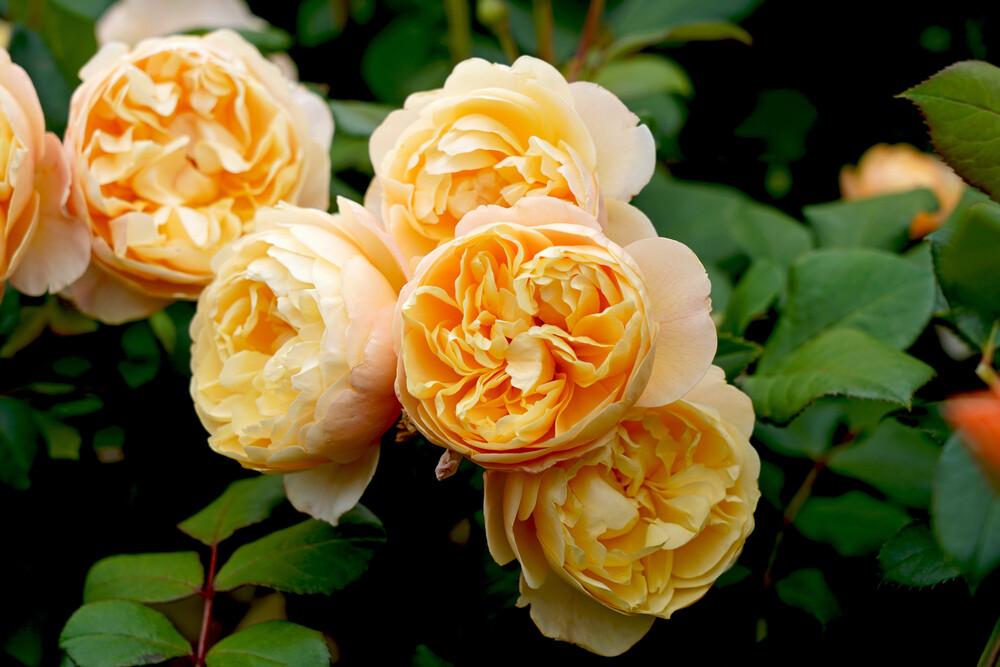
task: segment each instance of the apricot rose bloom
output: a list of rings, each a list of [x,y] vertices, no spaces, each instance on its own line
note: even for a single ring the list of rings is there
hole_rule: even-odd
[[[1000,387],[992,387],[989,389],[951,397],[945,403],[944,413],[951,424],[963,434],[962,442],[985,478],[1000,492]]]
[[[12,61],[7,51],[0,49],[0,213],[0,298],[5,281],[9,280],[19,291],[36,296],[48,291],[58,291],[77,279],[85,271],[89,258],[89,244],[86,232],[74,222],[65,209],[69,191],[69,171],[57,135],[45,131],[44,116],[36,91],[27,73]]]
[[[334,126],[329,108],[319,97],[287,79],[250,44],[231,31],[219,31],[201,37],[189,36],[147,39],[131,50],[120,42],[107,45],[80,71],[83,82],[73,95],[65,140],[73,175],[73,210],[84,220],[91,237],[92,262],[87,274],[67,292],[85,314],[113,323],[146,316],[175,299],[194,299],[212,277],[211,260],[220,249],[249,231],[256,209],[284,202],[326,210],[329,202],[329,150]]]
[[[209,445],[216,451],[238,461],[245,467],[272,473],[296,473],[285,478],[289,497],[299,509],[332,522],[357,501],[374,472],[378,457],[380,436],[396,421],[400,409],[393,390],[396,360],[392,347],[391,323],[398,293],[407,278],[401,258],[372,216],[360,206],[340,198],[338,216],[283,204],[257,213],[255,231],[219,253],[212,264],[218,275],[201,295],[191,327],[193,375],[190,390],[198,416],[209,433]]]
[[[657,405],[677,399],[697,383],[709,367],[716,348],[716,334],[710,315],[710,285],[703,266],[685,245],[663,238],[647,238],[622,247],[601,233],[597,219],[572,204],[548,197],[527,197],[510,208],[486,205],[465,216],[456,229],[458,237],[427,254],[400,295],[393,335],[399,356],[396,389],[407,415],[428,439],[485,467],[537,471],[602,445],[632,405]]]
[[[522,566],[519,606],[530,606],[531,617],[545,636],[575,643],[602,655],[618,655],[639,640],[657,617],[664,618],[702,598],[716,579],[736,561],[754,525],[753,515],[758,499],[759,457],[748,441],[755,421],[749,397],[725,382],[722,370],[714,366],[702,381],[680,401],[652,408],[632,408],[619,425],[610,446],[580,460],[564,462],[538,474],[490,470],[485,473],[485,512],[489,549],[501,565],[517,558]]]
[[[651,133],[612,93],[591,82],[568,83],[556,69],[542,61],[525,55],[509,67],[474,58],[458,64],[441,89],[409,95],[402,110],[393,111],[371,137],[369,150],[376,177],[367,197],[369,206],[380,213],[383,224],[407,258],[420,258],[455,236],[455,227],[465,214],[481,205],[511,206],[524,196],[552,196],[576,205],[608,225],[626,228],[641,222],[641,215],[626,203],[650,180],[655,164],[655,146]]]
[[[914,217],[909,230],[911,238],[920,238],[942,226],[960,201],[965,190],[965,185],[959,176],[935,155],[921,152],[909,144],[877,144],[864,153],[856,167],[844,166],[840,176],[842,196],[849,201],[924,188],[930,189],[939,202],[938,210],[921,212]]]

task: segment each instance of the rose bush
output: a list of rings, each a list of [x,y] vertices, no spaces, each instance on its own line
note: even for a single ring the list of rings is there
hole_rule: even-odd
[[[647,238],[622,247],[602,234],[597,219],[572,204],[548,197],[529,197],[508,208],[486,205],[466,215],[456,228],[457,238],[437,248],[421,261],[412,280],[401,293],[394,328],[399,364],[396,389],[408,415],[427,438],[486,467],[538,470],[601,445],[631,405],[657,405],[677,399],[701,379],[710,364],[716,348],[716,332],[710,316],[709,282],[702,264],[686,246],[664,238]]]
[[[12,61],[6,51],[0,49],[0,212],[0,290],[8,279],[20,291],[33,295],[40,295],[47,291],[58,291],[77,279],[85,271],[89,257],[88,235],[67,213],[65,207],[69,193],[69,171],[57,135],[45,131],[45,121],[36,91],[26,72]]]
[[[380,436],[395,422],[400,410],[393,391],[396,364],[390,328],[398,292],[407,279],[401,258],[367,210],[342,198],[338,216],[286,205],[258,211],[254,231],[220,253],[212,264],[218,275],[201,296],[192,325],[192,378],[190,388],[196,411],[208,433],[211,448],[240,462],[243,466],[266,472],[300,472],[285,479],[290,499],[302,510],[333,521],[357,501],[376,467]]]
[[[291,82],[256,49],[233,32],[221,31],[201,37],[171,37],[145,40],[131,51],[122,43],[108,44],[81,71],[82,84],[73,95],[65,141],[73,175],[72,207],[90,229],[93,258],[89,272],[67,292],[84,312],[109,323],[146,316],[174,299],[194,299],[211,278],[211,259],[220,249],[249,230],[256,210],[282,201],[326,210],[329,197],[329,149],[334,125],[328,106],[316,95]]]
[[[627,230],[645,219],[627,203],[649,180],[654,169],[655,147],[651,133],[612,93],[591,82],[568,83],[554,67],[536,58],[521,57],[510,67],[473,58],[457,65],[442,89],[410,95],[403,109],[392,112],[370,138],[370,157],[376,176],[367,198],[370,206],[380,213],[383,224],[408,258],[418,259],[454,237],[456,225],[466,213],[483,204],[510,206],[524,196],[552,196],[576,204],[604,223]]]
[[[563,462],[538,474],[490,470],[485,473],[485,518],[490,551],[500,564],[519,559],[522,569],[518,606],[531,606],[531,617],[544,635],[578,644],[601,655],[618,655],[644,636],[656,617],[665,618],[702,597],[719,576],[735,562],[754,525],[753,514],[758,498],[759,457],[749,442],[755,418],[749,397],[726,383],[721,369],[715,367],[680,401],[651,408],[632,408],[619,424],[609,446],[579,460]]]

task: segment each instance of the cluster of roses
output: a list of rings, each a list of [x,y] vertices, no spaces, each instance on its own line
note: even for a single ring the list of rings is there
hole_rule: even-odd
[[[627,202],[650,179],[655,157],[652,136],[614,95],[592,83],[568,83],[552,66],[525,56],[509,67],[472,59],[457,66],[442,89],[413,95],[374,132],[369,148],[376,175],[364,207],[340,198],[338,215],[326,214],[333,121],[327,104],[282,73],[234,33],[223,31],[200,37],[150,38],[131,50],[120,44],[105,46],[81,72],[83,83],[73,97],[64,145],[42,133],[41,111],[26,75],[6,59],[0,71],[5,145],[2,276],[27,293],[59,291],[97,319],[115,323],[148,315],[172,300],[199,298],[192,326],[192,397],[213,449],[263,473],[284,473],[289,499],[301,510],[332,522],[357,502],[376,470],[381,436],[405,413],[404,421],[445,450],[442,471],[466,457],[485,468],[485,515],[490,550],[501,564],[516,558],[522,565],[521,600],[543,633],[610,656],[628,649],[660,618],[697,600],[736,559],[753,525],[759,461],[748,441],[754,422],[751,401],[711,366],[716,346],[707,275],[691,250],[657,235],[648,219]]]

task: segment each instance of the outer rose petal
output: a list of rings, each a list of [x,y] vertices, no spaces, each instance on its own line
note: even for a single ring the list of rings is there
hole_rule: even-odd
[[[334,463],[313,467],[300,472],[288,473],[284,479],[287,497],[295,509],[336,526],[339,518],[357,504],[374,475],[379,458],[380,450],[378,440],[369,446],[363,456],[350,463]]]
[[[619,245],[625,247],[637,241],[657,237],[658,235],[652,223],[644,213],[634,206],[618,199],[607,198],[603,201],[606,207],[607,222],[605,226],[605,232],[610,239]]]
[[[110,275],[107,271],[91,262],[83,275],[59,294],[71,300],[82,313],[107,324],[119,324],[147,317],[169,305],[173,300],[150,297],[135,289],[131,289],[124,283]]]
[[[102,14],[95,27],[98,45],[116,41],[133,45],[146,38],[184,32],[197,28],[223,28],[261,30],[267,27],[267,22],[253,15],[243,0],[171,0],[167,3],[160,0],[119,0]]]
[[[755,419],[752,403],[749,397],[739,389],[725,381],[725,375],[722,369],[713,365],[699,383],[683,396],[685,401],[700,404],[699,407],[706,407],[716,410],[722,419],[735,427],[745,438],[749,439],[753,431]]]

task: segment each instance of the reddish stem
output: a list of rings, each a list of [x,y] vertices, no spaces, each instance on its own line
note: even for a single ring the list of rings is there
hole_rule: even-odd
[[[594,37],[604,6],[604,0],[591,0],[585,20],[583,29],[576,53],[571,63],[567,77],[567,80],[571,82],[576,80],[585,62],[587,54],[593,42]]]
[[[214,584],[214,578],[217,564],[218,546],[214,541],[211,547],[210,560],[206,582],[200,594],[205,600],[202,623],[198,642],[197,651],[194,657],[194,662],[197,667],[204,664],[207,648],[208,635],[212,617],[212,610],[215,593]]]

